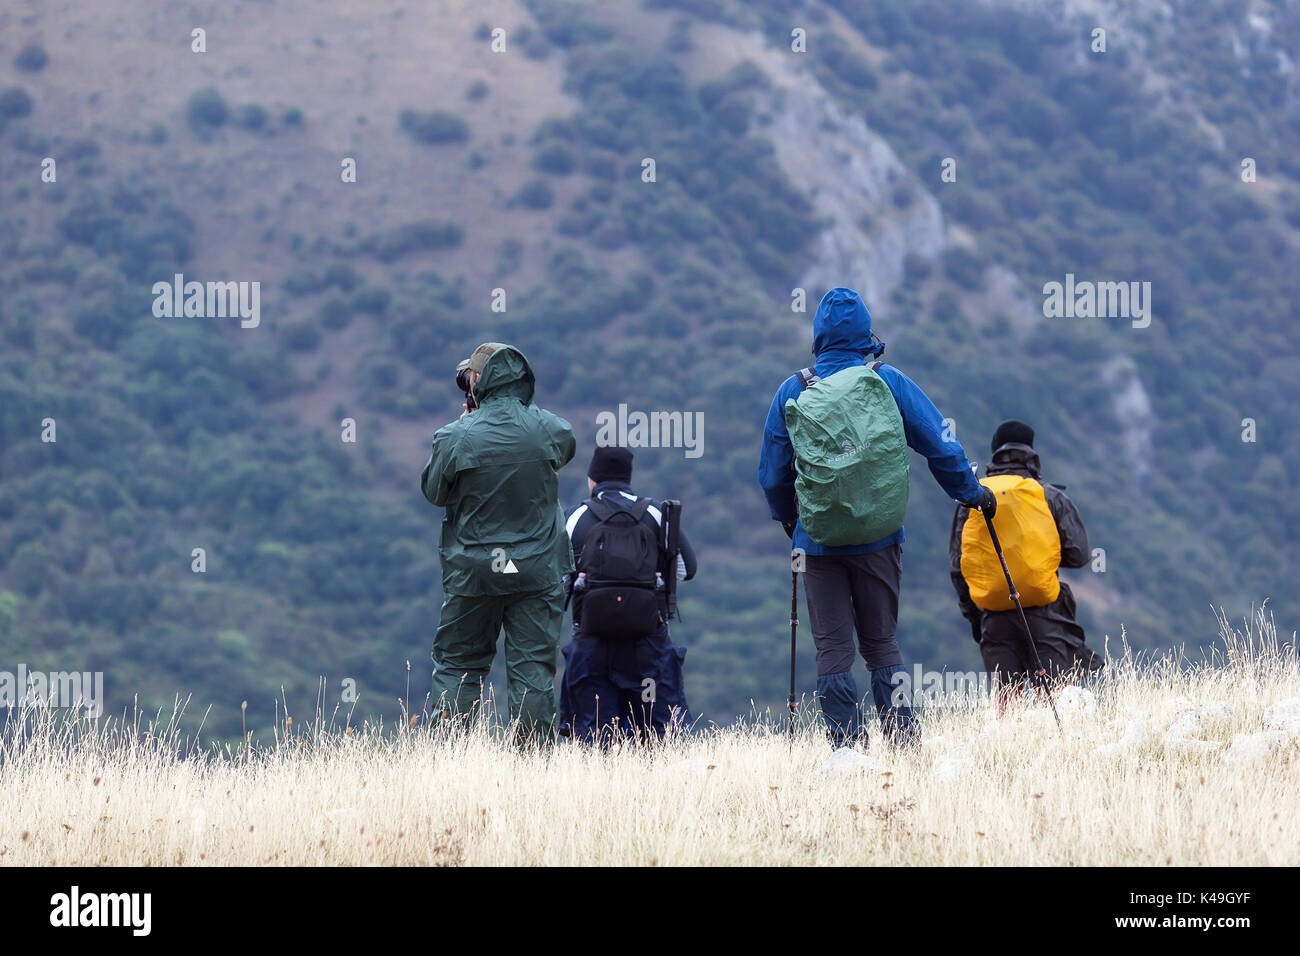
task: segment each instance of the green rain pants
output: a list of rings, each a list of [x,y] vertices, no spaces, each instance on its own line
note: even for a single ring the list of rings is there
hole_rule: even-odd
[[[517,720],[520,740],[553,740],[556,705],[554,683],[563,610],[563,587],[558,585],[553,590],[500,595],[446,595],[433,645],[432,695],[435,720],[452,715],[471,715],[477,710],[495,653],[499,634],[504,628],[509,714],[512,721]]]

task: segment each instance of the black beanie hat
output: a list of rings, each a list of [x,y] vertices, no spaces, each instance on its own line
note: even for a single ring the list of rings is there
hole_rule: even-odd
[[[1033,447],[1034,431],[1030,426],[1017,420],[1007,420],[998,426],[993,436],[991,449],[994,453],[1003,445],[1007,443],[1017,443]]]
[[[587,473],[589,477],[598,484],[607,481],[618,481],[624,483],[631,483],[633,455],[631,451],[625,448],[616,446],[598,446],[593,454]]]

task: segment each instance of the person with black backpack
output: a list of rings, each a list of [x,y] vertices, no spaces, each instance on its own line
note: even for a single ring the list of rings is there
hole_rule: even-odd
[[[915,743],[918,737],[902,655],[896,638],[904,519],[908,497],[908,447],[924,456],[938,485],[955,501],[993,513],[997,502],[979,483],[961,444],[949,435],[943,417],[925,393],[901,371],[878,360],[885,346],[873,333],[870,314],[856,291],[840,287],[829,290],[820,302],[813,321],[815,365],[790,376],[779,388],[770,406],[764,430],[758,473],[773,519],[779,521],[804,559],[805,591],[816,650],[817,696],[833,747],[850,746],[867,739],[851,668],[855,657],[853,635],[856,628],[859,649],[870,671],[873,702],[888,742],[899,744]]]
[[[680,503],[673,501],[658,502],[631,492],[632,452],[622,447],[597,447],[588,470],[589,499],[567,513],[566,525],[574,554],[575,572],[565,579],[573,608],[573,639],[563,650],[565,665],[560,694],[559,733],[582,741],[607,743],[622,736],[641,738],[652,732],[660,738],[671,726],[686,727],[690,721],[681,666],[687,649],[673,645],[667,623],[675,612],[677,581],[693,579],[697,569],[696,555],[680,527]]]

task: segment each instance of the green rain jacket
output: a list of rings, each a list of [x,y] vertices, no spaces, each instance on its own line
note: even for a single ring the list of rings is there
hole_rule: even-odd
[[[559,586],[563,575],[573,570],[571,551],[558,498],[557,472],[575,456],[576,441],[570,423],[533,403],[535,377],[524,355],[512,346],[502,346],[488,358],[474,392],[480,408],[437,430],[422,478],[422,492],[433,505],[445,507],[439,549],[445,595],[495,595],[544,590]]]

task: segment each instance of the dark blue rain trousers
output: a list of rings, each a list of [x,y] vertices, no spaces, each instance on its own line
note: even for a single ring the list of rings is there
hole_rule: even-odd
[[[565,665],[560,691],[559,734],[583,741],[605,744],[624,737],[644,738],[651,732],[661,738],[670,727],[688,728],[691,719],[685,695],[682,665],[687,649],[673,644],[666,624],[653,634],[636,640],[618,641],[582,634],[575,625],[573,640],[562,649]]]

